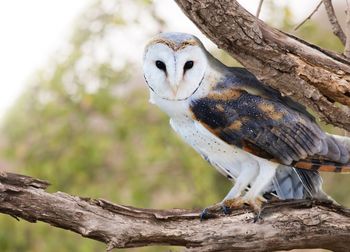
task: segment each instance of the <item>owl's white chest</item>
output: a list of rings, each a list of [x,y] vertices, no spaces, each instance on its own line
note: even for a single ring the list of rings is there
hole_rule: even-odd
[[[155,104],[170,116],[170,124],[175,131],[182,137],[184,141],[195,149],[199,153],[222,174],[231,179],[236,179],[242,170],[243,163],[245,167],[251,163],[251,155],[237,147],[226,143],[206,129],[201,123],[193,119],[189,107],[189,101],[171,101],[159,98],[159,97],[151,92],[150,102]]]
[[[172,127],[184,140],[187,143],[191,146],[198,152],[222,174],[226,176],[231,179],[237,178],[241,171],[242,166],[249,154],[234,146],[228,144],[224,142],[209,131],[203,126],[199,122],[195,121],[190,118],[171,118],[170,123]]]

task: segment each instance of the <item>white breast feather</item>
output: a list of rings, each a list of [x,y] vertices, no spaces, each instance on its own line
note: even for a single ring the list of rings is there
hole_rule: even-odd
[[[208,161],[221,173],[226,176],[233,178],[237,178],[241,170],[243,162],[247,166],[247,160],[249,154],[234,146],[229,145],[214,135],[198,122],[193,120],[189,118],[181,119],[176,119],[172,118],[170,121],[172,128],[191,146],[198,152]]]

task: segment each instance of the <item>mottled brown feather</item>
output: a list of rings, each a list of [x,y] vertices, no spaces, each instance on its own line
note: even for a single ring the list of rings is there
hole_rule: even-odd
[[[244,81],[244,76],[240,75],[240,78],[230,77],[216,84],[206,97],[193,101],[190,107],[194,119],[199,121],[211,132],[229,144],[235,145],[252,154],[281,164],[294,166],[303,169],[312,169],[320,171],[347,172],[350,168],[350,164],[342,164],[334,160],[330,160],[327,155],[327,136],[319,127],[312,116],[300,105],[295,103],[289,99],[282,97],[275,91],[267,92],[270,90],[264,86],[251,76],[247,82]],[[241,70],[237,70],[239,74],[242,74]]]

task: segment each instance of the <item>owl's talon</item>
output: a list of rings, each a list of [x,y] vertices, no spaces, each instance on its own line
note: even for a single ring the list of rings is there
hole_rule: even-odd
[[[226,215],[228,215],[232,213],[232,209],[228,206],[227,206],[224,204],[222,204],[221,208],[223,213]]]
[[[200,221],[202,221],[210,218],[210,214],[207,208],[206,208],[200,213],[199,218],[200,216]]]
[[[253,221],[255,223],[259,222],[260,220],[264,220],[263,219],[261,215],[262,210],[261,210],[255,214]]]
[[[217,204],[210,206],[204,209],[200,215],[199,216],[201,221],[209,219],[215,217],[216,215],[221,213],[221,210],[223,213],[223,209],[221,204]]]

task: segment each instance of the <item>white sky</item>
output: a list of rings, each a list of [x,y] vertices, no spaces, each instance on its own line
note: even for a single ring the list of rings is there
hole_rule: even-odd
[[[48,59],[68,38],[71,32],[71,28],[75,18],[92,2],[88,0],[58,0],[54,1],[42,0],[10,0],[6,1],[0,1],[0,106],[0,120],[6,111],[15,101],[25,86],[32,74],[38,69],[44,66]],[[193,33],[203,39],[203,37],[188,20],[172,0],[158,0],[157,2],[161,11],[167,14],[167,20],[171,21],[171,30]],[[308,15],[311,11],[318,3],[318,1],[292,0],[292,9],[300,19]],[[259,0],[241,0],[242,4],[250,11],[255,13],[256,7]],[[280,3],[285,3],[289,1],[286,0],[279,0]]]
[[[44,65],[46,61],[60,45],[64,41],[69,37],[70,27],[74,20],[90,1],[84,0],[58,0],[54,1],[42,0],[33,0],[29,1],[23,0],[10,0],[6,1],[0,1],[0,101],[0,119],[4,114],[6,109],[10,107],[14,102],[26,85],[28,79],[37,69]]]

